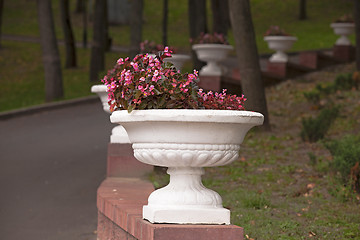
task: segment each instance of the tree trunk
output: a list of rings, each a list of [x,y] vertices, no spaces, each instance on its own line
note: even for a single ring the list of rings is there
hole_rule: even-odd
[[[357,71],[360,71],[360,1],[358,0],[354,0],[354,12],[355,28],[356,46],[356,67]]]
[[[82,37],[83,43],[83,48],[87,48],[88,37],[87,36],[87,20],[88,22],[87,15],[87,9],[86,2],[84,1],[82,1],[83,5],[83,13],[82,17],[83,23],[83,37],[82,35],[83,39]]]
[[[83,13],[84,10],[85,0],[77,0],[76,3],[75,13]]]
[[[57,43],[54,27],[53,17],[52,14],[51,1],[45,0],[37,0],[38,18],[40,34],[40,38],[42,50],[44,67],[45,75],[45,89],[46,101],[51,101],[55,99],[63,97],[63,87],[62,78],[61,63]]]
[[[163,41],[162,41],[164,46],[167,46],[168,42],[167,37],[168,30],[167,32],[168,18],[168,0],[163,0],[163,26],[162,37]]]
[[[189,0],[188,2],[188,6],[189,24],[190,38],[194,39],[198,37],[201,33],[205,33],[209,30],[207,30],[206,11],[206,0]],[[198,60],[196,53],[192,49],[192,57],[194,64],[194,68],[198,70],[199,70],[206,64]]]
[[[230,24],[229,13],[228,0],[211,0],[211,5],[213,16],[213,32],[224,34],[226,37]]]
[[[133,59],[136,55],[140,53],[140,44],[142,41],[142,32],[143,12],[143,8],[144,4],[143,0],[131,0],[130,13],[130,43],[131,41],[130,50],[130,55]]]
[[[73,68],[77,67],[77,59],[75,43],[74,37],[72,29],[69,11],[69,0],[60,0],[60,8],[61,18],[64,35],[66,54],[65,68]]]
[[[269,116],[266,102],[264,85],[261,76],[261,72],[257,48],[255,38],[255,36],[250,9],[250,5],[249,0],[229,0],[230,17],[234,36],[239,67],[241,78],[241,84],[243,92],[247,99],[245,106],[248,110],[255,111],[262,113],[265,117],[263,128],[270,131]]]
[[[4,0],[0,0],[0,49],[2,46],[1,42],[2,30],[1,32],[2,28],[2,18],[3,12]]]
[[[95,3],[94,11],[93,34],[93,40],[91,50],[90,74],[90,81],[99,81],[99,72],[103,71],[105,67],[105,49],[106,45],[105,40],[106,42],[105,35],[106,35],[105,28],[105,9],[106,5],[104,0],[96,0]]]
[[[299,0],[299,20],[305,20],[307,19],[306,4],[306,0]]]
[[[112,40],[112,39],[109,34],[109,29],[108,12],[108,6],[107,1],[104,1],[104,5],[105,13],[104,17],[105,31],[105,51],[108,52],[111,50]]]

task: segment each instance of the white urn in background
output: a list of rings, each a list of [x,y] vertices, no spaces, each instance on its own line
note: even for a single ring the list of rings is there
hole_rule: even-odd
[[[350,22],[342,22],[340,23],[332,23],[330,26],[332,27],[335,34],[340,36],[337,40],[335,44],[336,45],[340,45],[349,46],[351,45],[351,41],[349,40],[348,36],[354,33],[355,25],[354,23]]]
[[[157,109],[155,110],[133,110],[130,114],[125,110],[113,112],[110,118],[111,122],[121,124],[125,128],[133,147],[135,158],[144,163],[152,165],[167,167],[170,178],[170,182],[166,187],[156,190],[149,196],[147,205],[143,207],[143,218],[155,223],[200,224],[230,224],[230,211],[222,206],[222,200],[220,195],[214,191],[207,188],[201,183],[201,177],[204,173],[203,167],[212,167],[225,165],[237,160],[239,155],[240,145],[249,129],[263,123],[263,114],[247,111],[221,110],[170,109]]]
[[[110,108],[108,104],[108,99],[107,86],[103,84],[98,84],[100,85],[93,85],[91,88],[91,92],[96,93],[99,97],[101,101],[103,108],[105,112],[110,114]],[[113,143],[130,143],[128,136],[125,130],[121,125],[117,125],[112,129],[112,133],[110,137],[110,142]]]
[[[230,45],[224,44],[213,44],[208,43],[204,44],[196,44],[192,45],[192,49],[196,52],[198,59],[207,63],[199,72],[200,75],[207,76],[220,76],[224,73],[223,72],[221,68],[218,64],[220,62],[226,59],[228,55],[228,53],[234,48]]]
[[[293,44],[297,41],[297,38],[293,36],[265,36],[264,39],[268,44],[269,49],[273,50],[276,52],[270,57],[269,61],[272,62],[288,62],[288,56],[285,52],[292,48]]]
[[[190,56],[189,55],[181,54],[172,54],[172,56],[163,60],[166,62],[170,62],[174,65],[176,69],[181,71],[183,66],[186,61],[190,60]]]

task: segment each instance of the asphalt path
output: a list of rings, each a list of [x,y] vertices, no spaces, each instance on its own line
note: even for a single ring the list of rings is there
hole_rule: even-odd
[[[46,110],[31,114],[27,114],[0,121],[0,240],[18,240],[22,239],[33,240],[95,240],[97,223],[96,192],[97,188],[105,177],[106,169],[107,146],[113,125],[109,122],[109,115],[105,113],[99,100],[52,110]]]

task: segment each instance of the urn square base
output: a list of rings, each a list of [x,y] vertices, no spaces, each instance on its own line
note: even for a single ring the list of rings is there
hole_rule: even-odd
[[[187,209],[182,207],[176,208],[156,207],[147,205],[143,207],[143,218],[147,220],[152,223],[163,223],[186,224],[223,224],[230,225],[230,210],[223,208],[196,208],[192,207]]]

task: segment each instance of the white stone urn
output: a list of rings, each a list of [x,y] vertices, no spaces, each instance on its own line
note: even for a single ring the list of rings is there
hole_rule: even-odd
[[[198,59],[207,63],[199,72],[200,75],[207,76],[221,76],[223,73],[221,68],[218,64],[218,62],[225,60],[228,54],[234,48],[230,45],[220,44],[194,44],[193,46],[192,44],[192,49],[196,52]]]
[[[100,85],[93,85],[91,88],[91,92],[97,94],[101,101],[103,106],[103,110],[108,113],[110,113],[110,108],[108,104],[108,94],[106,90],[107,90],[107,86],[103,84],[98,84]]]
[[[108,100],[107,86],[103,84],[98,84],[100,85],[93,85],[91,88],[91,92],[96,93],[99,97],[101,101],[103,106],[103,110],[107,113],[111,114],[110,107],[108,104]],[[119,126],[115,126],[112,130],[112,133],[110,137],[110,142],[113,143],[130,143],[128,136],[124,128],[120,125],[117,125]]]
[[[272,62],[288,62],[288,56],[285,52],[290,49],[297,40],[297,38],[292,36],[267,36],[263,39],[268,43],[268,47],[272,50],[277,51],[270,57],[269,61]]]
[[[152,192],[148,199],[148,205],[143,207],[143,218],[155,223],[200,224],[230,224],[230,211],[222,206],[222,200],[219,194],[203,186],[200,176],[204,174],[203,167],[212,167],[225,165],[237,160],[239,155],[240,145],[249,129],[263,123],[263,115],[258,112],[226,110],[160,109],[154,110],[135,110],[129,113],[125,110],[116,111],[111,114],[111,122],[120,124],[126,129],[134,150],[134,156],[140,161],[147,164],[168,167],[168,173],[170,177],[170,183],[165,187]]]
[[[348,38],[348,36],[354,33],[355,25],[354,23],[333,23],[329,25],[333,28],[333,30],[336,35],[340,35],[340,38],[338,38],[335,44],[336,45],[343,45],[347,46],[351,45],[351,41]]]
[[[170,62],[174,65],[176,69],[181,71],[183,66],[186,61],[190,60],[190,56],[189,55],[181,54],[172,54],[172,57],[166,58],[163,60],[166,62]]]

